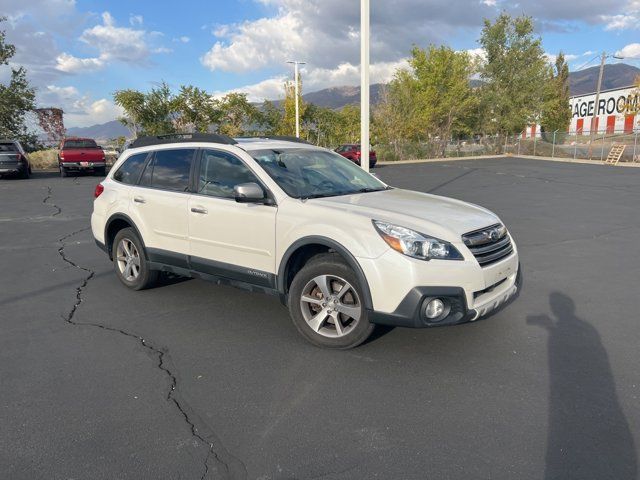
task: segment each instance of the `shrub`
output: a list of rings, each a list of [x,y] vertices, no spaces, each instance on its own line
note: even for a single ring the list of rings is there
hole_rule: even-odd
[[[28,154],[32,169],[42,169],[57,168],[58,164],[57,159],[58,149],[46,149],[33,152]]]

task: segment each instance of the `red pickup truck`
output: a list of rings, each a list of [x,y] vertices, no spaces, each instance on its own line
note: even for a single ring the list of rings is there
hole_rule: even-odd
[[[91,171],[96,175],[104,176],[106,172],[106,159],[104,151],[93,139],[73,137],[62,139],[58,155],[58,163],[61,177],[66,177],[71,172]]]

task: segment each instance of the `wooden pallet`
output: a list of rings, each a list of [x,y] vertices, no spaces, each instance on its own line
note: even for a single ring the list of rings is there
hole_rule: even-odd
[[[625,150],[626,145],[622,144],[613,144],[609,153],[607,157],[604,162],[606,164],[613,165],[617,165],[621,158]]]

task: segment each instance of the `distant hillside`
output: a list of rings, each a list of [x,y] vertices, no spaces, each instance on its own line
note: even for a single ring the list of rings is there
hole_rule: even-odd
[[[119,137],[120,136],[130,137],[131,135],[129,130],[117,120],[115,120],[102,124],[98,124],[87,127],[73,127],[67,129],[67,136],[75,136],[93,138],[99,140],[107,140]]]
[[[360,86],[338,86],[324,89],[308,93],[303,95],[303,100],[307,103],[311,103],[320,107],[335,109],[339,109],[350,104],[359,104],[360,100]],[[384,84],[372,84],[370,87],[370,99],[373,104],[378,103]],[[278,107],[282,106],[283,100],[276,100],[272,102]]]
[[[634,84],[635,78],[640,75],[640,68],[625,64],[618,63],[614,64],[605,65],[603,77],[602,90],[606,90],[627,87]],[[597,89],[597,84],[600,66],[595,66],[586,69],[570,73],[570,85],[571,95],[582,95],[595,92]]]

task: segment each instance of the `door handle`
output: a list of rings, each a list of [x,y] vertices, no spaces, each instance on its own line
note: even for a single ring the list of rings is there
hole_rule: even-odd
[[[143,204],[147,202],[146,201],[144,198],[140,197],[134,197],[134,199],[133,199],[135,203],[139,203]]]
[[[192,207],[191,210],[191,212],[201,214],[207,214],[208,212],[205,208],[201,207]]]

